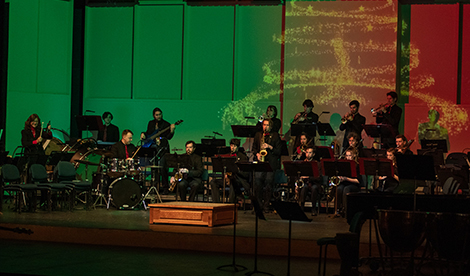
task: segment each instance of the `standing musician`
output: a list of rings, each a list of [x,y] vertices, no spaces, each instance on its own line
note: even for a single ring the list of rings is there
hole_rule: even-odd
[[[171,124],[163,119],[162,110],[158,107],[153,110],[153,115],[154,119],[148,122],[148,124],[146,132],[142,132],[140,137],[143,142],[148,138],[169,127],[169,129],[163,133],[153,141],[147,141],[142,147],[156,147],[156,154],[162,158],[159,165],[163,167],[161,171],[162,175],[162,180],[163,194],[168,194],[169,183],[168,180],[168,168],[166,165],[165,159],[163,157],[166,153],[169,153],[169,144],[168,140],[170,140],[173,138],[175,130],[175,124]]]
[[[133,155],[136,150],[136,147],[131,143],[133,138],[133,133],[130,129],[125,129],[122,133],[122,137],[120,141],[116,142],[111,148],[110,150],[113,158],[126,159],[126,160],[132,158]]]
[[[389,124],[392,128],[395,133],[391,135],[398,135],[399,133],[398,129],[401,118],[402,113],[402,109],[397,105],[398,97],[397,93],[393,91],[387,93],[387,104],[384,105],[380,105],[378,109],[372,111],[373,116],[376,117],[376,124]],[[394,137],[382,137],[385,148],[389,148],[394,147]]]
[[[98,138],[97,140],[105,142],[117,142],[119,139],[119,128],[115,125],[110,122],[113,120],[113,115],[109,112],[107,111],[103,113],[102,118],[104,122],[104,130],[98,132]]]
[[[278,111],[277,110],[276,106],[272,105],[268,105],[267,110],[264,117],[262,116],[261,115],[260,119],[262,118],[263,119],[259,121],[256,126],[260,128],[261,129],[262,128],[262,124],[264,119],[271,119],[273,122],[272,132],[277,132],[278,134],[282,125],[282,124],[281,120],[277,118]]]
[[[184,170],[185,172],[183,176],[182,180],[177,183],[178,187],[178,192],[182,201],[186,201],[187,188],[191,187],[189,198],[189,201],[194,201],[197,193],[198,188],[202,182],[202,178],[203,169],[202,158],[198,155],[194,153],[195,149],[196,149],[196,145],[194,141],[190,140],[191,141],[186,142],[185,146],[186,150],[186,154],[190,156],[190,162],[189,167]]]
[[[343,146],[343,152],[350,146],[348,140],[349,134],[354,133],[360,138],[363,130],[363,126],[366,122],[366,118],[359,113],[359,109],[360,103],[356,100],[354,100],[349,103],[350,112],[343,116],[342,123],[339,128],[342,131],[346,130],[344,135]]]
[[[307,99],[303,102],[304,111],[300,112],[295,115],[293,123],[317,123],[319,118],[317,114],[312,112],[314,105],[312,101],[313,100]]]
[[[293,161],[300,160],[304,160],[306,157],[306,152],[305,152],[308,147],[312,147],[312,140],[309,136],[309,135],[304,132],[303,131],[300,135],[299,144],[296,148],[294,145],[294,150],[292,159]]]
[[[236,194],[241,194],[241,190],[242,186],[248,193],[250,186],[248,183],[249,173],[240,171],[230,176],[224,174],[225,182],[229,184],[229,202],[235,202]],[[248,157],[244,152],[239,150],[240,144],[240,139],[231,139],[230,144],[231,153],[228,157],[236,157],[237,162],[244,162],[248,161]],[[221,186],[222,188],[224,183],[223,179],[219,179],[213,178],[210,183],[212,195],[212,202],[216,203],[220,202],[219,189]]]
[[[320,178],[310,177],[301,177],[301,180],[304,186],[300,189],[299,202],[303,212],[306,199],[309,192],[310,192],[310,198],[312,206],[311,213],[312,217],[317,215],[316,206],[318,195],[322,189],[321,182]],[[303,162],[317,162],[314,160],[315,150],[314,146],[310,145],[305,149],[306,156]]]
[[[338,176],[339,183],[337,186],[337,199],[336,197],[337,202],[336,206],[337,208],[335,216],[344,215],[345,213],[347,194],[351,192],[360,192],[360,187],[362,183],[362,177],[359,173],[359,166],[356,164],[357,176],[358,177],[354,178],[343,176]],[[345,160],[354,160],[357,164],[357,151],[354,149],[347,149],[345,155]]]
[[[396,154],[401,154],[410,155],[414,154],[409,148],[409,147],[411,144],[412,143],[408,143],[407,139],[404,135],[400,134],[398,135],[397,135],[395,139],[396,143]]]
[[[281,141],[278,133],[271,131],[272,125],[272,121],[266,118],[263,122],[263,131],[255,134],[252,150],[257,153],[254,161],[268,162],[272,168],[272,172],[259,172],[255,173],[254,190],[254,196],[256,196],[260,203],[264,201],[263,208],[267,211],[274,186],[274,175],[276,170],[280,169]],[[261,196],[263,188],[265,192],[264,198]]]
[[[31,165],[37,163],[45,165],[46,159],[44,150],[42,146],[43,139],[52,139],[51,125],[49,123],[44,131],[39,117],[37,114],[33,114],[28,117],[25,123],[24,128],[21,132],[22,137],[21,141],[22,145],[25,149],[24,151],[25,155],[28,155],[27,164]]]

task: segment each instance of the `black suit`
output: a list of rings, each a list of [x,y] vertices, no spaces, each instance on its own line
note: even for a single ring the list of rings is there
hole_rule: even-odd
[[[363,127],[366,123],[366,118],[358,113],[357,114],[356,113],[351,121],[346,121],[346,123],[342,123],[340,126],[340,130],[342,131],[346,130],[344,136],[343,143],[342,147],[344,152],[349,146],[348,135],[351,133],[356,133],[360,140]]]
[[[47,161],[47,157],[43,148],[42,143],[36,144],[35,140],[37,140],[41,133],[41,125],[34,129],[36,130],[34,136],[31,128],[26,128],[21,131],[22,138],[21,143],[24,148],[24,152],[26,157],[26,159],[23,158],[19,163],[19,168],[23,167],[26,163],[30,165],[38,163],[39,164],[45,165],[46,161]],[[51,139],[53,134],[49,131],[43,131],[42,136],[43,139]]]
[[[115,125],[111,124],[107,126],[106,125],[103,131],[99,131],[98,134],[98,140],[105,142],[116,142],[119,141],[120,137],[119,128]],[[106,141],[104,139],[104,134],[106,131]]]
[[[194,153],[190,155],[190,163],[187,168],[189,171],[187,175],[178,183],[178,192],[182,201],[186,201],[187,186],[191,187],[189,198],[189,201],[195,201],[195,197],[197,193],[198,188],[202,182],[202,176],[203,170],[202,158],[198,155]]]
[[[258,199],[259,202],[261,203],[263,199],[262,194],[262,190],[265,189],[264,202],[264,208],[268,207],[274,186],[274,177],[276,170],[280,169],[281,141],[279,134],[275,132],[272,132],[266,135],[263,134],[263,132],[257,132],[255,135],[252,149],[254,153],[259,153],[261,149],[261,143],[264,135],[264,141],[273,147],[273,149],[266,148],[267,154],[264,159],[271,165],[272,172],[259,172],[255,173],[254,194]]]
[[[387,108],[385,112],[377,113],[376,122],[377,124],[381,123],[384,124],[388,124],[392,126],[394,133],[385,133],[382,137],[382,142],[386,148],[395,148],[395,136],[399,134],[398,128],[401,119],[402,111],[400,107],[396,105]]]
[[[110,150],[113,157],[113,158],[126,159],[126,146],[121,142],[123,141],[117,141],[111,148],[111,150]],[[133,144],[129,144],[128,146],[127,144],[127,149],[128,157],[131,158],[134,153],[136,149],[136,148]]]

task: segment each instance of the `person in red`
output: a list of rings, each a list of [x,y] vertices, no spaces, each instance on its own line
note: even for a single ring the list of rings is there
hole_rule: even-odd
[[[46,158],[44,150],[42,146],[44,140],[52,138],[51,126],[49,123],[45,129],[41,130],[42,126],[39,116],[37,114],[33,114],[28,117],[25,123],[24,129],[21,132],[22,138],[21,142],[24,149],[25,156],[27,156],[27,164],[31,165],[38,163],[45,165]]]
[[[120,141],[116,142],[111,148],[111,153],[113,158],[126,159],[132,158],[133,155],[136,150],[136,147],[131,143],[133,138],[133,133],[130,129],[125,129],[122,133],[122,137]]]

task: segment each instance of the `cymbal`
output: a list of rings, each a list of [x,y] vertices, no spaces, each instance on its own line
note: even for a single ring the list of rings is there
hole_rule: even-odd
[[[95,166],[99,166],[99,164],[98,163],[90,162],[91,161],[77,159],[76,161],[75,159],[76,162],[87,165]]]
[[[95,153],[99,155],[104,155],[106,157],[112,157],[112,155],[111,151],[102,149],[96,149],[98,150],[94,150],[94,154]]]

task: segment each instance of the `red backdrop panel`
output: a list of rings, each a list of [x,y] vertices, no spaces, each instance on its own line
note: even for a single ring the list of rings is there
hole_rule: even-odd
[[[463,33],[462,64],[461,101],[462,104],[470,104],[470,4],[465,4],[463,12],[464,12],[463,21]]]

